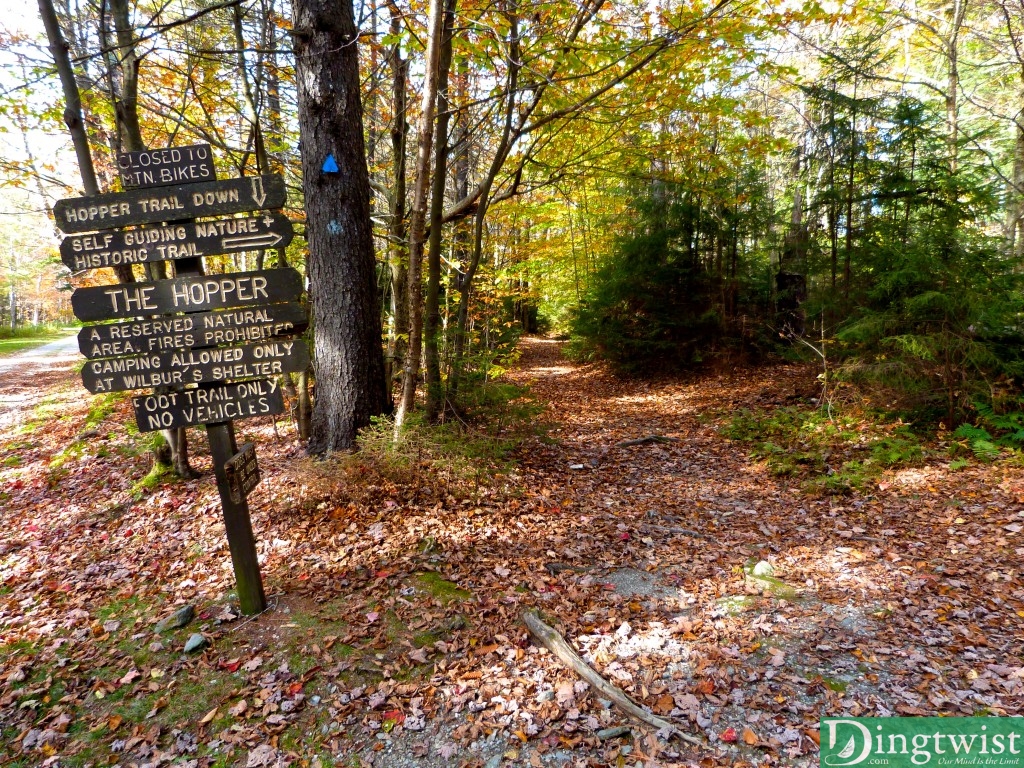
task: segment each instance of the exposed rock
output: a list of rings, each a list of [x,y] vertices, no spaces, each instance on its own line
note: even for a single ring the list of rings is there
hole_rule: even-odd
[[[177,629],[187,626],[195,617],[195,611],[193,605],[187,605],[159,622],[155,627],[155,631],[160,634],[170,630]]]
[[[185,653],[192,653],[197,652],[206,647],[209,643],[206,637],[199,633],[194,633],[189,638],[184,647]]]

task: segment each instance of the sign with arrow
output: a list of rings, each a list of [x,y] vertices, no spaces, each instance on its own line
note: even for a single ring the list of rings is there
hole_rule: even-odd
[[[279,213],[265,213],[260,215],[232,218],[222,218],[204,222],[184,222],[173,224],[143,226],[129,229],[70,235],[61,242],[60,251],[63,263],[74,272],[87,269],[233,253],[271,248],[285,248],[293,239],[293,227],[287,217]]]
[[[289,268],[204,276],[185,277],[141,283],[120,284],[76,289],[71,298],[72,308],[76,317],[84,322],[140,317],[181,312],[198,312],[233,307],[241,307],[293,301],[302,293],[302,277],[296,270]]]
[[[264,340],[281,336],[301,333],[309,325],[305,309],[299,303],[282,303],[212,312],[197,313],[83,327],[78,336],[80,350],[88,359],[149,353],[188,348],[201,348],[220,345]]]
[[[57,228],[66,233],[89,232],[99,230],[168,221],[172,221],[283,207],[286,196],[284,180],[280,175],[263,175],[196,184],[182,184],[154,189],[144,189],[57,201],[53,210]]]
[[[283,340],[252,344],[192,350],[183,350],[87,361],[82,371],[83,385],[92,393],[122,391],[160,386],[178,386],[235,379],[246,379],[275,376],[305,370],[309,364],[308,348],[304,342],[297,340]]]

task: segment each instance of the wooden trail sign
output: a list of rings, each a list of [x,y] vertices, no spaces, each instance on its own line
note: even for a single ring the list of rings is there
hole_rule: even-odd
[[[202,182],[216,180],[216,175],[213,160],[212,149],[209,143],[179,147],[117,153],[117,163],[123,186],[127,188],[134,187],[153,187],[194,182]]]
[[[277,213],[265,213],[258,215],[208,221],[144,226],[121,230],[112,230],[95,233],[70,235],[61,242],[60,250],[62,262],[72,271],[197,257],[241,252],[271,248],[285,248],[293,238],[292,224],[284,215]]]
[[[88,361],[81,372],[84,386],[92,393],[123,391],[161,386],[180,386],[199,383],[272,376],[305,370],[310,362],[306,343],[300,340],[286,340],[243,345],[190,350],[179,350],[142,355]]]
[[[301,275],[295,269],[275,269],[270,270],[178,278],[142,283],[121,284],[76,289],[72,295],[71,301],[75,316],[82,321],[112,320],[182,312],[197,312],[231,307],[259,305],[292,301],[299,297],[303,288]]]
[[[277,380],[259,379],[252,381],[207,385],[175,392],[158,393],[133,397],[133,404],[138,428],[143,432],[207,424],[260,416],[275,415],[284,412],[284,402]]]
[[[265,175],[194,184],[181,184],[153,190],[141,189],[89,197],[60,200],[54,206],[55,221],[60,230],[67,233],[87,232],[111,228],[245,212],[282,207],[285,203],[286,193],[283,177],[279,175]]]
[[[241,503],[258,484],[261,479],[254,443],[245,443],[238,452],[225,463],[225,470],[231,490],[232,502]]]
[[[201,348],[219,345],[265,340],[280,336],[301,333],[308,325],[307,313],[299,303],[282,303],[242,308],[98,325],[84,325],[78,336],[80,352],[90,359],[126,355],[133,355],[187,348]]]
[[[203,275],[201,256],[286,245],[292,235],[291,224],[281,215],[271,214],[197,222],[193,220],[283,207],[286,197],[284,180],[276,175],[216,181],[210,147],[202,146],[121,154],[119,161],[125,186],[160,187],[58,201],[53,210],[58,228],[71,235],[61,246],[62,259],[72,270],[176,260],[176,279],[78,289],[71,298],[76,316],[83,321],[130,320],[123,323],[85,327],[78,338],[87,360],[82,381],[91,392],[111,392],[152,386],[171,389],[133,398],[137,422],[143,431],[206,424],[241,610],[249,616],[265,610],[266,601],[246,496],[260,479],[253,445],[237,449],[233,419],[282,413],[285,405],[276,381],[266,378],[309,367],[309,354],[304,342],[274,338],[305,327],[307,320],[295,301],[302,292],[302,278],[294,269],[266,270],[226,275]],[[107,230],[87,237],[75,234]],[[260,343],[232,344],[257,339]]]

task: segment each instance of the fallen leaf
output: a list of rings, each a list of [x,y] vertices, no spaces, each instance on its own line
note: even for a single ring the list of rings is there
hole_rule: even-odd
[[[160,710],[166,707],[168,703],[168,698],[165,696],[161,696],[155,703],[152,709],[146,714],[146,719],[150,719],[156,716]]]
[[[248,710],[248,702],[244,699],[242,699],[228,709],[228,714],[237,718],[242,716]]]

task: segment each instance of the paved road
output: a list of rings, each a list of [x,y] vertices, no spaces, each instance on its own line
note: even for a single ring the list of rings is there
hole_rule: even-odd
[[[52,369],[56,367],[63,367],[81,358],[77,342],[77,331],[67,337],[5,357],[0,357],[0,374],[13,369],[18,369],[29,373],[36,368]]]
[[[77,346],[77,332],[67,337],[5,357],[0,358],[0,428],[16,423],[57,383],[70,378],[73,365],[82,358]]]

